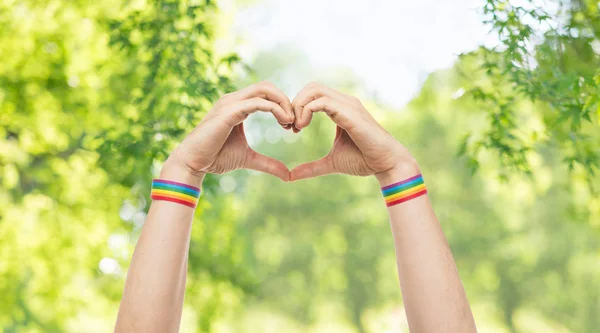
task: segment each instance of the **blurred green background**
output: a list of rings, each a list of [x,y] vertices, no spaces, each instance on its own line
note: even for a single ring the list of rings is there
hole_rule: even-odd
[[[436,210],[454,253],[480,332],[600,332],[600,202],[598,177],[600,132],[600,21],[598,1],[478,1],[477,13],[496,42],[460,54],[449,68],[429,73],[417,93],[403,108],[380,100],[348,65],[315,67],[294,43],[274,45],[246,58],[228,46],[237,42],[233,28],[236,10],[262,7],[262,1],[160,0],[70,0],[3,0],[0,4],[0,330],[4,332],[103,332],[112,331],[129,261],[149,204],[149,183],[169,153],[223,93],[260,80],[270,80],[292,96],[306,83],[316,80],[359,97],[379,121],[415,154],[422,168]],[[407,332],[386,211],[375,180],[335,175],[288,184],[255,172],[240,171],[207,179],[193,228],[182,332]],[[318,114],[310,127],[298,135],[281,130],[270,116],[254,115],[245,127],[253,147],[292,166],[326,155],[334,135],[334,126],[326,117]],[[418,29],[397,34],[418,34]]]

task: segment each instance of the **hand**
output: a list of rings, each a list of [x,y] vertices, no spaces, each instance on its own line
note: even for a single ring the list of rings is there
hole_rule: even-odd
[[[323,111],[337,124],[337,128],[333,147],[328,155],[319,160],[300,165],[291,171],[291,180],[297,180],[335,173],[341,173],[359,176],[375,175],[383,186],[398,180],[403,177],[409,177],[419,173],[416,163],[406,148],[391,135],[374,119],[357,98],[350,96],[316,83],[310,83],[295,98],[292,103],[295,115],[294,127],[296,132],[308,126],[312,119],[313,112]]]
[[[245,168],[260,171],[274,175],[285,181],[289,181],[289,170],[282,162],[258,153],[250,148],[246,140],[242,123],[250,114],[260,110],[272,113],[283,128],[290,129],[294,121],[294,115],[288,97],[272,84],[267,82],[261,82],[235,92],[225,95],[219,100],[198,125],[184,140],[171,155],[165,164],[161,177],[182,179],[181,172],[186,173],[185,180],[200,184],[205,173],[222,174],[233,170]]]

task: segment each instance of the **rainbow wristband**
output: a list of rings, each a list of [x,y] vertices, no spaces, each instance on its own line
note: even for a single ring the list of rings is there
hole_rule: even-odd
[[[381,188],[386,204],[388,207],[405,202],[423,195],[427,193],[427,190],[424,183],[423,178],[421,174],[410,178],[403,181],[386,186]]]
[[[186,184],[166,180],[154,179],[152,183],[151,197],[153,200],[168,201],[188,206],[194,208],[196,207],[200,193],[200,189]]]

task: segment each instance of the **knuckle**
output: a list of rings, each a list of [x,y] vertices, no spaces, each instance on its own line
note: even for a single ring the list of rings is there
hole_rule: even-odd
[[[226,113],[231,114],[248,114],[249,112],[253,107],[251,101],[242,101],[242,102],[234,104],[235,105],[228,106],[226,110],[227,110]]]
[[[232,93],[225,93],[227,94],[223,94],[218,101],[219,102],[227,101],[227,100],[231,99]]]
[[[331,97],[326,96],[321,98],[321,105],[320,105],[323,110],[327,110],[330,109],[331,104],[333,100],[332,99]]]
[[[293,108],[293,112],[296,117],[298,117],[300,115],[303,108],[302,106],[298,105],[294,105]]]
[[[261,98],[254,96],[256,97],[250,97],[252,98],[248,99],[249,102],[254,103],[258,102],[260,99]]]
[[[238,121],[237,122],[238,117],[235,117],[237,116],[233,114],[229,114],[227,115],[222,117],[222,123],[226,126],[230,128],[231,128],[237,125]]]
[[[319,88],[316,86],[312,86],[307,89],[308,96],[311,98],[306,102],[309,102],[318,98]]]
[[[307,86],[307,87],[311,88],[315,88],[319,86],[320,85],[319,83],[315,81],[312,81],[308,83]]]
[[[264,107],[267,103],[265,103],[265,100],[259,97],[254,97],[250,99],[250,103],[255,106],[260,106]]]
[[[210,111],[215,114],[220,114],[224,112],[230,107],[230,104],[228,103],[224,103],[220,100],[212,107],[214,108]]]
[[[264,80],[262,81],[261,81],[256,84],[256,88],[259,90],[266,90],[272,87],[274,85],[271,82]]]

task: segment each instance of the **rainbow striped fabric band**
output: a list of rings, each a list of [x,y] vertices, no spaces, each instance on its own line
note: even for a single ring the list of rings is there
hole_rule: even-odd
[[[189,185],[166,180],[154,179],[152,183],[151,198],[154,200],[168,201],[177,203],[194,208],[196,207],[200,193],[200,189]]]
[[[403,181],[386,186],[381,189],[386,203],[388,207],[405,202],[423,195],[427,193],[427,190],[424,183],[423,178],[421,174],[410,178]]]

